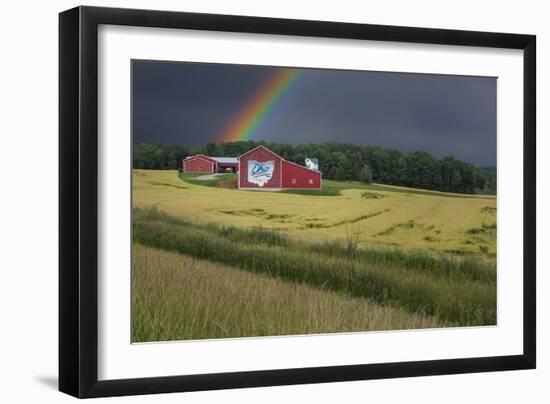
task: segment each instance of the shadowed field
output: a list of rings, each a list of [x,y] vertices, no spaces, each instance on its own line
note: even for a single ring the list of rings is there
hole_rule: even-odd
[[[434,318],[409,313],[402,309],[380,306],[365,299],[352,298],[298,283],[289,283],[276,279],[173,253],[158,250],[134,244],[132,311],[132,333],[134,342],[253,336],[286,335],[337,332],[366,331],[441,327],[442,323]]]

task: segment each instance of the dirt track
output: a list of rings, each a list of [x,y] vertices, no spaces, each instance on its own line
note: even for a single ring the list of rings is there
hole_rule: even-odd
[[[197,180],[210,180],[214,179],[220,175],[221,174],[216,173],[214,174],[209,174],[196,177],[194,178]]]

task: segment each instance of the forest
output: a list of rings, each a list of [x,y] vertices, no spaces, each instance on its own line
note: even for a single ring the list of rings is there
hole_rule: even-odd
[[[133,169],[181,169],[182,160],[187,156],[201,153],[206,155],[218,157],[237,157],[259,145],[263,145],[289,161],[303,164],[306,157],[319,159],[319,169],[323,174],[323,178],[340,181],[353,181],[370,182],[449,192],[472,194],[496,194],[496,167],[477,167],[450,156],[438,159],[428,153],[420,151],[405,154],[395,150],[369,145],[357,145],[332,142],[313,144],[302,144],[272,143],[249,141],[238,141],[218,144],[211,143],[204,146],[165,145],[146,143],[135,144],[133,150]]]

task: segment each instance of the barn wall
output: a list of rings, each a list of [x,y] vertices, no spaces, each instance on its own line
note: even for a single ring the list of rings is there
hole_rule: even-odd
[[[318,172],[284,161],[282,162],[283,178],[283,188],[304,188],[317,189],[321,188],[321,174]]]
[[[184,161],[184,172],[210,173],[214,172],[214,163],[206,159],[200,158],[196,158],[189,161]]]
[[[267,149],[262,148],[258,148],[247,154],[240,157],[239,172],[239,188],[276,189],[281,188],[281,158]],[[247,182],[248,174],[248,164],[250,160],[254,160],[260,162],[274,161],[275,168],[272,178],[262,187],[256,184]]]

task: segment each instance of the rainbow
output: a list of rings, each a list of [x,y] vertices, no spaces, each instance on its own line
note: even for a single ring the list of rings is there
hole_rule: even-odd
[[[258,87],[254,93],[220,133],[218,133],[214,139],[215,143],[243,140],[250,140],[257,132],[261,125],[265,123],[267,119],[276,107],[284,97],[303,75],[305,71],[301,69],[279,68],[272,74]]]

